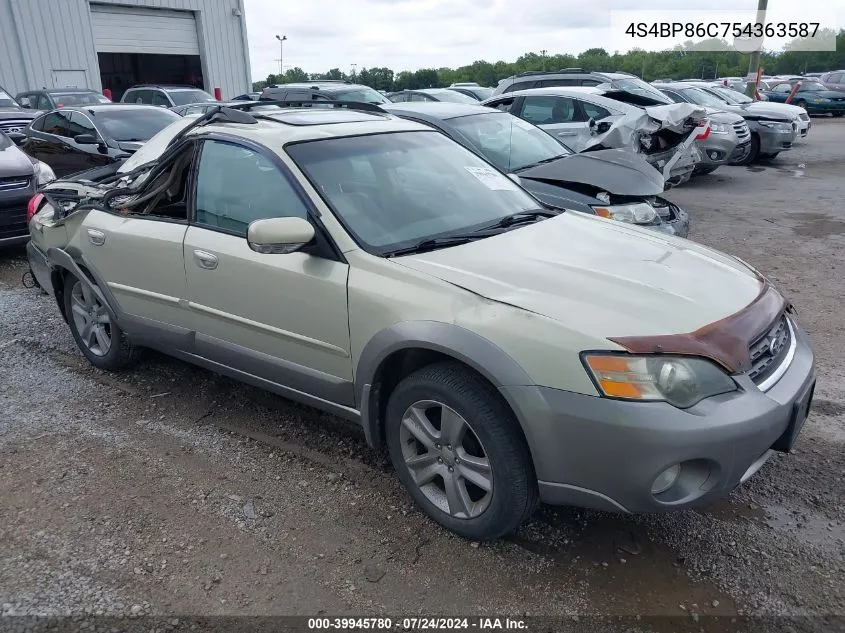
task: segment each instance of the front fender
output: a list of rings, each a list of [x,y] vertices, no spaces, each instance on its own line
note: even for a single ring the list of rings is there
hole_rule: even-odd
[[[375,448],[381,444],[380,419],[377,403],[373,402],[372,387],[380,378],[380,372],[385,362],[392,354],[404,350],[420,349],[437,352],[459,361],[472,368],[498,388],[505,399],[510,400],[503,387],[532,385],[533,381],[516,361],[494,343],[469,330],[457,325],[433,321],[405,321],[393,325],[380,331],[370,339],[360,354],[355,375],[355,397],[361,413],[361,420],[368,443]]]
[[[95,294],[102,305],[106,307],[113,322],[119,324],[121,323],[122,312],[117,301],[98,272],[85,261],[84,256],[80,256],[84,270],[72,255],[63,249],[56,247],[52,247],[47,250],[46,256],[50,266],[54,269],[65,269],[75,276]],[[63,292],[63,288],[53,288],[62,314],[64,315],[64,308],[59,298]]]

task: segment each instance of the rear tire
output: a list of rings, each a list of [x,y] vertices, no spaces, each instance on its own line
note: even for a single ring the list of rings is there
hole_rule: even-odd
[[[746,157],[743,161],[738,164],[742,165],[746,165],[750,164],[759,158],[760,150],[760,140],[758,135],[753,133],[751,137],[751,143],[748,155]]]
[[[112,322],[108,309],[91,290],[87,284],[70,273],[65,281],[64,292],[64,310],[74,339],[81,352],[91,364],[102,370],[115,371],[123,368],[133,361],[136,356],[136,351],[118,325]]]
[[[386,437],[391,460],[400,479],[419,507],[437,523],[463,537],[474,540],[496,539],[514,530],[530,516],[538,502],[537,482],[528,448],[516,418],[497,390],[480,376],[459,363],[450,361],[426,366],[403,379],[391,394],[386,410]]]

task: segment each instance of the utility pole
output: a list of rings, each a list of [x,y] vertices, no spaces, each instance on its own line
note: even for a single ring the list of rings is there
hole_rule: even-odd
[[[275,35],[276,39],[280,42],[280,56],[279,61],[280,65],[279,80],[280,84],[283,80],[284,73],[283,60],[283,42],[287,40],[286,35]]]
[[[746,87],[746,95],[750,97],[754,98],[757,90],[757,78],[760,61],[760,55],[762,47],[763,38],[760,38],[759,46],[751,54],[748,74],[754,76],[753,80],[749,81]],[[756,23],[765,25],[765,18],[768,0],[758,0]]]
[[[351,65],[352,77],[354,80],[356,76],[356,72],[357,64],[353,63]]]
[[[542,70],[545,71],[546,69],[546,58],[547,50],[543,48],[540,52],[542,57]]]

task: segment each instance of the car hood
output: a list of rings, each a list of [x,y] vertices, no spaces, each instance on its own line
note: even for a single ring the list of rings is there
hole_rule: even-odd
[[[565,156],[554,161],[526,168],[518,171],[517,175],[522,178],[565,184],[569,183],[589,185],[613,194],[625,196],[648,196],[659,195],[664,191],[665,183],[663,176],[649,163],[639,155],[623,149],[609,149]]]
[[[827,98],[834,99],[840,99],[845,98],[845,92],[832,90],[823,90],[825,91],[805,92],[799,91],[799,94],[806,95],[810,97],[814,96]]]
[[[690,332],[741,310],[753,301],[761,291],[762,283],[753,271],[734,258],[680,238],[674,238],[586,214],[564,212],[559,216],[463,245],[420,254],[394,258],[395,263],[435,277],[490,300],[506,304],[561,322],[565,327],[600,337],[643,336]]]
[[[729,106],[725,106],[732,111],[742,115],[745,118],[756,119],[793,120],[798,113],[792,110],[792,108],[798,108],[789,104],[784,104],[769,102],[752,102],[750,103]]]
[[[707,117],[714,122],[731,124],[743,121],[743,117],[735,112],[731,112],[722,109],[706,108],[707,112]]]
[[[0,178],[19,176],[32,176],[34,169],[33,161],[13,143],[8,146],[0,149]]]
[[[14,107],[0,107],[0,120],[5,119],[33,119],[41,113],[35,112],[31,110],[26,110]]]

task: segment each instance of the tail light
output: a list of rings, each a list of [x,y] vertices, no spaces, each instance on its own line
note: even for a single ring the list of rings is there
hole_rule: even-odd
[[[43,200],[45,199],[44,194],[38,192],[29,202],[27,208],[26,219],[29,223],[37,212]]]

